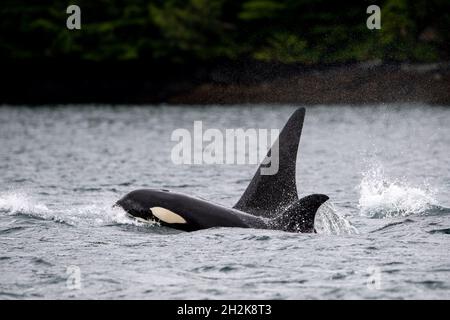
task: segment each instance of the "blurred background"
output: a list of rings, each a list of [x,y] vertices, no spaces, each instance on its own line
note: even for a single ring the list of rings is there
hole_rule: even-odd
[[[325,1],[321,0],[100,0],[55,1],[2,0],[0,12],[0,64],[2,76],[0,82],[0,103],[34,104],[49,103],[151,103],[206,104],[263,103],[350,104],[390,102],[420,102],[442,104],[450,104],[450,9],[450,0]],[[68,30],[66,8],[73,3],[81,7],[81,30]],[[381,8],[381,29],[368,30],[366,23],[368,18],[367,7],[374,4]]]

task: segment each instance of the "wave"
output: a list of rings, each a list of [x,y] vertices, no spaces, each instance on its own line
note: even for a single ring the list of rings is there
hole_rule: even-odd
[[[411,186],[408,182],[390,178],[385,175],[382,165],[371,166],[371,168],[363,173],[363,177],[359,187],[360,196],[359,201],[359,207],[361,215],[372,218],[404,217],[414,214],[424,215],[438,212],[447,211],[439,205],[435,197],[435,192],[428,186]]]
[[[446,228],[444,229],[437,229],[429,231],[429,233],[434,234],[450,234],[450,228]]]
[[[38,203],[22,192],[9,192],[0,195],[0,211],[12,215],[23,215],[50,220],[57,218],[53,216],[51,211],[46,205]]]
[[[405,219],[407,220],[396,222],[390,223],[386,225],[375,230],[371,231],[371,233],[387,230],[392,228],[396,226],[403,225],[409,223],[413,223],[414,221],[410,219]]]
[[[149,225],[129,217],[124,210],[118,207],[112,207],[112,201],[108,201],[98,204],[91,204],[79,206],[64,207],[49,206],[38,201],[31,196],[21,191],[13,191],[0,194],[0,212],[8,215],[25,217],[43,220],[49,220],[74,226],[80,226],[125,225],[144,226]]]

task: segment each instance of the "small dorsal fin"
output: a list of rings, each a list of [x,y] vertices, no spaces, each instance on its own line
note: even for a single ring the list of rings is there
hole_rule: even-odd
[[[298,195],[296,185],[296,161],[299,142],[302,130],[305,113],[305,108],[299,108],[292,115],[282,130],[277,140],[269,151],[265,159],[260,165],[252,180],[242,196],[233,208],[252,214],[265,217],[273,217],[279,209],[285,207],[298,200]],[[267,175],[261,174],[261,170],[267,168],[267,163],[273,166],[269,161],[272,154],[272,148],[278,144],[278,157],[279,161],[278,172],[272,175]]]

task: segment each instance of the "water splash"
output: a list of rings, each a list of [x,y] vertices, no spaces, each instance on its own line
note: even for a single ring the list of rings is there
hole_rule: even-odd
[[[4,212],[11,215],[18,215],[20,214],[34,216],[42,218],[50,218],[51,212],[47,206],[43,204],[38,203],[29,197],[26,193],[20,192],[9,192],[0,195],[0,212]]]
[[[361,215],[373,218],[385,218],[403,216],[407,216],[413,214],[424,214],[428,211],[438,206],[437,201],[434,196],[435,193],[426,186],[421,187],[415,186],[411,186],[408,182],[389,178],[385,175],[383,167],[380,164],[373,166],[363,173],[363,177],[359,187],[360,196],[359,205]]]
[[[359,231],[348,220],[338,213],[334,205],[330,201],[326,201],[319,209],[316,215],[315,222],[315,228],[318,233],[323,234],[333,234],[337,235],[348,234],[359,234]]]
[[[114,224],[128,224],[138,226],[143,226],[143,223],[129,217],[123,209],[111,206],[112,201],[106,200],[102,203],[73,206],[67,205],[50,207],[45,204],[41,203],[23,191],[11,191],[4,193],[0,193],[0,213],[4,213],[11,215],[23,216],[45,220],[50,220],[74,226],[98,226]]]

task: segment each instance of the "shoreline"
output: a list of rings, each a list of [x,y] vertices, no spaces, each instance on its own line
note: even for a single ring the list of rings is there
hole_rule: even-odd
[[[6,71],[0,82],[0,104],[87,104],[163,104],[188,105],[275,104],[330,105],[347,104],[354,105],[388,103],[422,103],[436,105],[450,105],[450,63],[410,64],[384,64],[378,61],[331,66],[291,66],[261,63],[245,63],[221,64],[200,69],[180,68],[174,67],[120,64],[60,65],[10,65],[5,67]]]
[[[450,105],[450,64],[390,65],[374,65],[368,63],[334,67],[326,69],[314,69],[258,83],[248,84],[230,84],[207,83],[199,85],[189,92],[172,97],[169,102],[175,104],[214,104],[263,103],[298,104],[312,105],[325,104],[346,104],[407,103],[420,103]]]

